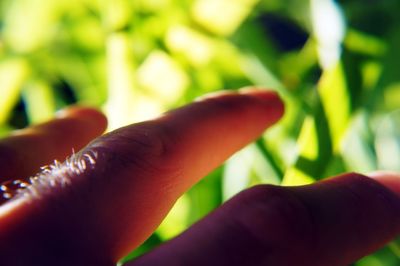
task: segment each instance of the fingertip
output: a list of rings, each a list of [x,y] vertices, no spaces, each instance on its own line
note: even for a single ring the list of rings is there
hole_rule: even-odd
[[[395,172],[391,171],[376,171],[374,172],[369,173],[365,176],[367,176],[377,181],[393,192],[397,195],[400,196],[400,173]]]
[[[267,88],[253,87],[245,87],[239,90],[239,94],[250,96],[255,98],[262,103],[266,105],[270,112],[273,111],[271,114],[275,115],[275,119],[277,120],[281,118],[284,114],[285,110],[285,106],[283,101],[279,94],[275,91]]]
[[[81,106],[70,106],[57,112],[54,116],[58,119],[72,118],[71,117],[79,119],[92,124],[96,129],[97,127],[99,131],[104,132],[107,127],[107,119],[105,115],[99,110],[95,108],[91,107]]]

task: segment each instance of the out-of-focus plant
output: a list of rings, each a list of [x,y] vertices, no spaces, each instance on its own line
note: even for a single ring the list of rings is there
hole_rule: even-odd
[[[56,110],[69,104],[78,103],[96,106],[103,109],[110,121],[110,130],[134,122],[153,117],[165,110],[188,102],[205,93],[221,89],[234,89],[250,84],[277,90],[286,101],[287,109],[284,119],[255,143],[234,156],[222,167],[216,170],[182,197],[155,234],[127,259],[138,255],[181,232],[188,226],[239,191],[256,183],[269,183],[287,185],[303,184],[346,171],[368,172],[377,169],[400,170],[400,52],[400,23],[398,13],[400,2],[392,0],[346,1],[320,0],[127,0],[2,0],[0,4],[0,135],[7,134],[10,130],[49,119]],[[359,261],[354,265],[398,265],[400,261],[400,247],[395,241],[380,251]]]

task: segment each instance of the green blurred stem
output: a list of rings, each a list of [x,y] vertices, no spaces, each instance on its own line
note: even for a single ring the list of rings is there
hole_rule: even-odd
[[[282,181],[284,176],[284,172],[283,171],[279,166],[272,154],[268,149],[266,145],[263,140],[263,139],[260,138],[255,142],[256,146],[262,154],[264,157],[269,163],[275,174],[280,181]]]

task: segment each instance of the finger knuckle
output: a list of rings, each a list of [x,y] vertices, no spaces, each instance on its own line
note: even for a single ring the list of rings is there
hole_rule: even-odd
[[[299,247],[296,243],[300,245],[302,249],[311,249],[313,244],[313,225],[312,218],[305,205],[294,195],[288,189],[281,187],[269,185],[261,185],[249,189],[243,192],[238,198],[238,206],[235,217],[238,224],[264,246],[268,247],[275,246],[290,249],[293,247]]]
[[[123,167],[129,167],[133,165],[139,166],[140,168],[159,170],[163,167],[169,167],[165,164],[165,160],[173,150],[175,143],[167,128],[161,125],[150,122],[145,122],[117,130],[102,137],[97,140],[88,147],[86,151],[94,152],[97,154],[98,160],[100,160],[104,163],[115,166],[117,164]]]

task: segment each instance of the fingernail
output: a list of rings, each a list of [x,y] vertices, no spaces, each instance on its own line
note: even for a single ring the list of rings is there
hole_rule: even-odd
[[[225,95],[237,94],[237,91],[229,90],[218,90],[220,91],[216,91],[205,94],[195,98],[194,102],[202,101],[207,99],[216,98]]]
[[[240,88],[239,93],[242,94],[252,96],[253,96],[262,100],[267,101],[274,101],[278,100],[281,101],[278,93],[277,92],[270,89],[265,88],[253,87],[245,87],[241,89]]]
[[[96,109],[91,107],[75,106],[70,106],[56,112],[55,115],[56,118],[64,118],[68,116],[97,116],[101,113],[100,111]]]
[[[66,118],[64,117],[70,116],[71,112],[73,113],[73,110],[77,107],[71,106],[67,106],[69,107],[66,107],[57,111],[54,116],[59,119]]]
[[[244,95],[248,96],[253,97],[258,100],[271,110],[270,116],[276,114],[278,120],[284,113],[285,107],[284,109],[284,104],[277,92],[266,88],[256,87],[245,87],[240,89],[236,91],[230,90],[222,90],[210,93],[197,98],[194,100],[197,102],[220,97],[232,95]]]
[[[102,112],[95,108],[89,107],[75,106],[71,106],[60,110],[55,113],[55,118],[58,119],[63,119],[69,117],[74,117],[74,119],[81,119],[86,121],[86,123],[91,123],[102,130],[104,130],[107,126],[107,119],[106,117]]]
[[[251,87],[247,87],[239,90],[239,93],[243,95],[247,95],[255,98],[259,100],[264,104],[270,109],[271,109],[271,114],[272,116],[272,112],[276,114],[277,119],[281,118],[285,112],[285,106],[281,98],[277,92],[269,89],[263,88]]]
[[[261,91],[273,91],[269,88],[257,86],[246,86],[244,87],[243,87],[238,90],[241,93],[245,93],[243,94],[249,93]]]

